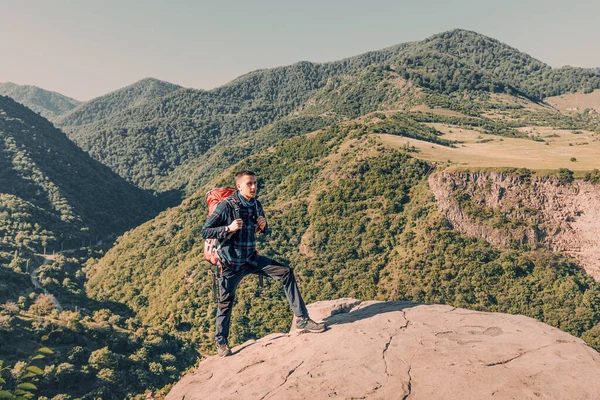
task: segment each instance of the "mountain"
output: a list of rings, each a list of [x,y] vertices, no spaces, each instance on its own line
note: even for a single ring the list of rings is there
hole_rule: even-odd
[[[93,242],[110,235],[116,235],[152,217],[163,207],[157,198],[129,184],[105,166],[92,159],[43,117],[7,97],[0,96],[0,198],[2,245],[4,251],[16,248],[26,252],[41,252],[46,248],[51,251]],[[3,262],[5,257],[14,258],[10,254],[2,253]]]
[[[215,166],[204,163],[211,154],[239,154],[229,158],[235,163],[244,157],[266,149],[254,135],[264,129],[273,131],[272,124],[282,121],[300,125],[292,132],[305,132],[306,118],[316,127],[382,110],[410,110],[418,106],[463,109],[469,102],[461,99],[488,96],[503,93],[528,99],[532,103],[540,102],[545,97],[600,87],[600,74],[591,69],[565,67],[555,69],[499,41],[470,31],[455,30],[432,36],[422,41],[405,43],[334,62],[324,63],[301,62],[288,66],[251,72],[211,91],[181,89],[138,105],[110,108],[110,115],[99,115],[93,102],[81,105],[78,112],[57,121],[61,127],[82,149],[129,181],[141,187],[155,190],[184,189],[190,192],[188,185],[197,186],[195,181],[200,180],[202,185],[215,176]],[[485,110],[469,109],[468,114],[477,117]],[[289,138],[289,132],[284,134],[276,139]],[[90,117],[74,118],[76,114],[84,114]],[[239,138],[244,146],[234,145]],[[314,125],[316,117],[323,119]]]
[[[7,83],[0,83],[0,95],[7,96],[35,111],[44,117],[50,119],[54,118],[71,110],[81,103],[77,100],[68,97],[55,92],[45,90],[35,86],[25,85],[17,85],[8,81]]]
[[[300,62],[291,66],[252,72],[212,91],[191,90],[150,79],[82,105],[57,121],[68,135],[106,167],[89,157],[42,117],[4,97],[0,98],[0,217],[3,240],[0,244],[0,343],[14,341],[14,345],[0,347],[2,388],[15,388],[36,348],[47,344],[56,354],[34,362],[45,374],[37,383],[41,397],[66,395],[78,398],[142,398],[146,389],[160,398],[198,356],[214,352],[214,318],[213,281],[203,256],[202,226],[206,218],[205,192],[211,187],[230,185],[236,169],[249,168],[259,173],[260,195],[273,231],[259,242],[259,252],[293,266],[306,302],[344,297],[450,305],[472,310],[526,315],[576,336],[600,350],[600,285],[582,268],[589,259],[578,256],[578,246],[594,239],[595,226],[577,231],[593,219],[595,202],[589,201],[600,181],[596,168],[600,115],[591,111],[562,113],[545,101],[549,96],[581,91],[586,99],[597,92],[597,73],[571,68],[555,70],[517,50],[474,32],[457,30],[331,63]],[[251,276],[238,289],[230,342],[237,344],[288,329],[291,316],[279,283],[268,280],[261,288]],[[151,219],[165,204],[132,184],[160,192],[181,188],[186,200]],[[553,205],[538,213],[517,195],[528,193]],[[527,359],[525,355],[507,367],[501,358],[489,361],[507,369]],[[383,360],[396,355],[394,343],[388,341]],[[42,257],[34,254],[63,248],[68,251]],[[573,200],[568,208],[560,205],[562,197]],[[450,193],[445,204],[439,190]],[[113,242],[111,238],[133,227]],[[438,340],[457,338],[440,334]],[[440,173],[448,167],[456,174]],[[567,243],[567,251],[554,252]]]
[[[144,188],[156,188],[159,180],[167,181],[169,175],[176,167],[200,156],[222,139],[258,129],[286,116],[307,99],[316,88],[323,86],[336,70],[344,71],[350,68],[365,66],[384,56],[377,54],[338,64],[324,65],[300,63],[287,67],[248,74],[227,85],[209,92],[197,90],[183,89],[163,98],[150,102],[83,127],[73,127],[61,123],[61,128],[93,157],[109,166],[122,176]]]
[[[88,294],[99,301],[122,301],[138,314],[144,322],[185,338],[204,351],[213,351],[214,313],[209,268],[203,258],[203,243],[200,232],[206,218],[205,192],[210,187],[230,185],[236,169],[248,168],[258,173],[261,201],[265,207],[272,232],[259,246],[260,253],[293,266],[306,302],[345,297],[384,300],[406,300],[428,303],[440,303],[477,310],[527,315],[582,338],[593,347],[600,348],[600,287],[572,258],[539,247],[522,247],[517,243],[502,249],[458,232],[438,209],[427,179],[436,166],[416,158],[412,148],[392,148],[381,140],[382,134],[411,135],[430,144],[450,149],[461,144],[446,141],[437,130],[402,113],[387,115],[375,113],[372,117],[332,125],[312,133],[281,141],[262,154],[248,157],[205,185],[181,204],[122,236],[103,258],[88,264]],[[290,314],[278,282],[267,282],[264,288],[258,288],[255,279],[249,278],[238,288],[237,307],[233,310],[231,341],[238,344],[287,327]],[[518,177],[524,171],[513,170]],[[438,163],[440,169],[448,164]]]
[[[439,84],[431,84],[437,81],[444,82],[444,76],[440,77],[439,66],[443,63],[449,66],[448,72],[452,72],[451,64],[461,63],[476,70],[472,79],[478,79],[477,74],[489,76],[490,80],[500,85],[500,90],[511,92],[512,88],[535,100],[541,100],[548,97],[590,88],[598,88],[600,76],[592,69],[565,67],[554,69],[542,62],[499,41],[471,31],[459,30],[454,30],[436,35],[423,41],[421,46],[415,48],[413,59],[407,59],[411,63],[425,65],[424,60],[430,61],[438,66],[431,76],[433,80],[429,82],[429,86],[445,88]],[[448,74],[445,78],[449,80]]]
[[[146,78],[124,88],[116,90],[110,93],[81,104],[77,107],[53,120],[59,126],[67,126],[74,127],[100,121],[114,115],[139,106],[153,100],[161,98],[183,87],[152,78]]]
[[[318,319],[324,319],[329,325],[328,331],[317,335],[304,335],[275,333],[255,341],[249,341],[234,349],[233,356],[222,358],[215,356],[203,360],[195,371],[187,375],[171,389],[166,399],[227,399],[239,397],[256,398],[320,398],[447,399],[526,398],[529,392],[540,398],[591,399],[600,391],[600,382],[595,378],[600,372],[600,354],[586,346],[583,341],[530,318],[496,313],[484,313],[438,305],[425,305],[407,302],[363,302],[353,299],[340,299],[315,303],[308,306],[309,312]]]
[[[129,184],[105,166],[92,159],[46,119],[8,97],[0,96],[0,255],[0,397],[34,383],[41,394],[50,397],[65,393],[81,399],[124,399],[148,390],[159,390],[173,381],[196,360],[197,352],[180,339],[143,324],[129,308],[118,302],[101,302],[88,298],[83,287],[85,280],[85,263],[88,258],[100,258],[119,234],[150,219],[167,206],[164,201]],[[44,377],[31,380],[31,370]]]

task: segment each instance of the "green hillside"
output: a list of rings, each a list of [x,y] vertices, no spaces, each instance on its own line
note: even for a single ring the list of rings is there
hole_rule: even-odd
[[[555,69],[501,42],[470,31],[455,30],[433,36],[423,41],[406,43],[334,62],[324,63],[301,62],[288,66],[252,72],[238,78],[226,85],[209,91],[184,89],[135,105],[127,91],[117,91],[125,106],[112,107],[107,115],[98,114],[93,101],[82,105],[71,113],[86,117],[59,120],[62,129],[88,153],[134,184],[155,190],[182,189],[192,180],[202,178],[207,171],[193,168],[212,153],[224,153],[237,138],[247,138],[252,142],[253,134],[278,121],[287,120],[297,121],[298,117],[327,117],[330,122],[354,118],[374,111],[387,109],[406,110],[421,104],[464,107],[464,98],[496,93],[519,95],[534,101],[558,94],[600,88],[600,75],[592,69],[570,68]]]
[[[0,95],[7,96],[35,111],[44,117],[50,119],[54,118],[71,110],[81,103],[77,100],[73,99],[55,92],[45,90],[35,86],[25,85],[17,85],[8,81],[7,83],[0,83]]]
[[[561,129],[575,131],[585,130],[600,133],[600,115],[596,113],[575,113],[563,114],[544,104],[537,104],[523,97],[498,94],[467,92],[453,95],[424,94],[402,86],[401,89],[407,95],[387,106],[388,110],[371,112],[358,119],[363,120],[383,118],[387,115],[392,117],[378,127],[376,133],[387,133],[412,139],[423,129],[415,126],[416,122],[430,126],[443,126],[447,129],[468,129],[477,137],[484,135],[493,135],[500,144],[506,139],[525,138],[534,143],[545,142],[539,132]],[[333,112],[320,112],[328,107],[334,111],[337,107],[346,108],[350,102],[347,96],[340,95],[322,104],[316,101],[304,109],[302,114],[285,118],[256,131],[246,132],[222,140],[199,157],[177,168],[165,179],[160,181],[159,191],[182,187],[186,196],[193,194],[195,190],[207,184],[224,170],[253,154],[261,154],[280,140],[303,134],[332,124],[342,119]],[[438,137],[435,141],[427,138],[428,142],[447,144],[447,139]],[[327,97],[324,90],[318,92],[313,98]],[[354,91],[350,82],[345,82],[348,92]],[[388,70],[385,75],[394,76],[398,75]],[[584,148],[578,147],[573,153],[581,152]],[[594,145],[584,151],[593,151]],[[440,160],[455,159],[451,156]]]
[[[442,89],[443,82],[436,85],[436,81],[444,82],[450,80],[450,73],[455,72],[450,63],[461,62],[474,69],[475,75],[471,79],[476,81],[478,72],[488,76],[501,86],[489,90],[494,91],[500,90],[509,93],[514,89],[534,100],[542,100],[547,97],[599,87],[600,81],[600,75],[592,69],[565,67],[554,69],[548,65],[495,39],[489,38],[471,31],[459,30],[454,30],[439,34],[425,40],[420,48],[414,53],[414,58],[408,58],[408,65],[422,65],[426,67],[429,60],[434,59],[440,55],[449,56],[452,61],[448,61],[448,70],[445,75],[438,69],[434,70],[429,83],[431,87]]]
[[[0,371],[0,375],[6,382],[0,382],[0,389],[15,390],[15,379],[21,376],[22,382],[33,382],[36,388],[35,393],[42,398],[54,398],[111,399],[142,397],[148,391],[164,392],[164,387],[178,379],[182,372],[194,364],[198,355],[196,351],[183,341],[158,329],[144,325],[128,308],[116,303],[95,301],[86,297],[82,287],[81,272],[81,261],[99,253],[78,252],[67,256],[59,256],[56,261],[43,267],[40,276],[40,282],[58,296],[65,310],[60,312],[53,305],[50,297],[30,287],[29,277],[0,266],[0,288],[10,281],[20,288],[21,294],[5,296],[7,292],[0,290],[0,343],[0,361],[7,370]],[[36,350],[43,346],[51,349],[52,354],[45,354],[43,359],[31,360]],[[41,372],[40,377],[22,378],[32,369],[26,370],[28,361]],[[73,300],[79,306],[73,308]]]
[[[51,347],[53,354],[32,363],[42,368],[43,377],[34,379],[40,394],[51,397],[61,394],[90,399],[120,399],[142,394],[147,390],[159,390],[179,377],[181,373],[195,363],[198,353],[180,339],[143,324],[129,308],[117,302],[101,302],[88,298],[83,287],[85,280],[84,261],[93,256],[100,257],[108,247],[114,237],[152,217],[165,207],[164,201],[129,184],[109,169],[91,158],[44,118],[7,97],[0,96],[0,344],[1,379],[0,389],[15,389],[15,378],[26,374],[26,363],[40,346]],[[98,248],[67,253],[47,263],[35,254],[95,245],[101,239],[105,242]],[[39,284],[55,296],[64,311],[59,311],[50,297],[34,287],[30,274],[36,268]]]
[[[526,314],[583,338],[593,346],[600,349],[600,287],[571,260],[544,250],[518,249],[500,252],[485,242],[459,235],[438,212],[426,178],[434,170],[431,165],[413,158],[408,153],[383,146],[374,134],[397,122],[384,117],[358,123],[337,124],[314,133],[281,142],[264,154],[249,157],[234,168],[250,168],[258,173],[261,189],[260,198],[266,208],[273,234],[260,245],[260,253],[282,260],[294,267],[304,296],[308,302],[350,296],[364,299],[401,300],[448,304],[471,309]],[[180,204],[119,238],[118,243],[101,259],[88,262],[88,294],[99,300],[122,301],[133,309],[145,322],[191,341],[204,350],[213,349],[214,310],[207,264],[202,260],[203,246],[200,231],[206,217],[205,188],[232,184],[233,168]],[[255,278],[248,278],[240,288],[233,316],[232,341],[238,343],[277,330],[287,330],[291,315],[279,284],[270,281],[262,291],[257,287]],[[418,136],[436,141],[437,135],[423,126]],[[416,128],[420,123],[403,121],[401,125],[412,124]]]
[[[24,254],[56,250],[93,243],[109,235],[116,235],[150,218],[163,208],[157,198],[129,184],[106,167],[91,158],[44,118],[7,97],[0,96],[0,231],[3,239],[0,245],[0,256],[3,262],[14,257],[14,250]]]
[[[350,70],[362,68],[392,55],[392,50],[366,55],[340,63],[318,64],[303,62],[286,67],[250,73],[222,87],[209,91],[183,89],[163,98],[133,108],[86,126],[76,127],[61,125],[65,132],[93,157],[110,167],[120,175],[143,188],[156,188],[161,180],[166,181],[169,175],[176,167],[199,157],[223,139],[236,136],[241,133],[254,131],[287,116],[306,101],[315,90],[325,85],[329,76],[343,74]]]
[[[152,78],[146,78],[124,88],[116,90],[112,92],[89,101],[82,103],[77,107],[53,120],[59,126],[68,126],[72,128],[79,126],[97,122],[132,108],[140,106],[146,103],[163,97],[183,87]],[[74,134],[75,138],[79,135]]]

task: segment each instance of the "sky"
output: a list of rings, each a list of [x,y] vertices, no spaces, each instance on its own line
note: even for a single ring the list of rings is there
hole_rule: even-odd
[[[424,39],[437,33],[457,28],[472,30],[504,42],[552,66],[600,67],[600,2],[540,0],[424,0],[420,1],[390,0],[316,0],[290,1],[283,0],[207,1],[202,0],[134,1],[0,0],[0,82],[34,85],[85,101],[131,84],[143,78],[152,77],[192,88],[211,89],[253,70],[292,64],[298,61],[333,61],[400,43]]]

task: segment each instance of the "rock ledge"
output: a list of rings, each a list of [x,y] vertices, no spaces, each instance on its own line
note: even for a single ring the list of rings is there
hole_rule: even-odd
[[[363,302],[353,299],[340,299],[310,304],[309,309],[313,318],[328,321],[329,330],[321,334],[272,334],[258,340],[247,342],[233,349],[235,355],[222,359],[214,356],[202,361],[196,372],[186,376],[173,387],[166,399],[321,399],[325,398],[364,399],[596,399],[600,392],[600,354],[575,337],[528,317],[498,313],[477,312],[440,305],[425,305],[408,302]]]

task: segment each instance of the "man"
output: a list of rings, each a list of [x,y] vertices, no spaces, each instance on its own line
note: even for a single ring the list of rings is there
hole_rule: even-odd
[[[266,233],[268,226],[262,206],[256,198],[257,192],[257,180],[253,171],[243,170],[235,174],[235,182],[238,190],[229,197],[218,204],[213,214],[210,215],[202,230],[203,239],[216,238],[220,240],[217,252],[222,273],[219,279],[219,296],[216,320],[216,341],[218,354],[222,357],[231,355],[228,340],[231,313],[238,284],[248,274],[255,274],[270,277],[282,282],[287,298],[296,318],[296,331],[301,333],[308,332],[323,332],[326,328],[325,324],[315,322],[309,318],[307,310],[298,288],[293,271],[288,267],[264,256],[259,256],[255,249],[257,233]]]

